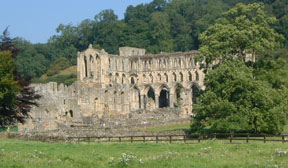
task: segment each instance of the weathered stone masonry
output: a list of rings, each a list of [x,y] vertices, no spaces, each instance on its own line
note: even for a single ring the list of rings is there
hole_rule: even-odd
[[[41,84],[34,85],[35,89],[43,96],[39,102],[41,106],[32,108],[32,119],[28,120],[26,125],[21,126],[22,131],[51,130],[74,125],[96,124],[100,127],[107,127],[107,125],[117,125],[118,122],[127,126],[132,125],[133,121],[140,124],[151,122],[150,120],[155,119],[155,124],[161,120],[175,120],[183,118],[189,118],[192,113],[193,104],[196,104],[196,95],[199,90],[203,89],[204,73],[199,67],[199,63],[195,61],[196,51],[186,52],[151,54],[146,54],[145,49],[141,49],[129,47],[123,47],[119,48],[119,55],[113,55],[109,54],[103,50],[96,50],[90,45],[87,50],[78,53],[77,62],[77,82],[68,87],[62,84],[58,86],[56,83]]]

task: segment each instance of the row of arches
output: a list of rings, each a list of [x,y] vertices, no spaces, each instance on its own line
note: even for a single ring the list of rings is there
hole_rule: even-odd
[[[197,103],[197,99],[196,98],[199,94],[200,88],[197,84],[193,84],[190,88],[185,88],[179,83],[177,83],[173,88],[169,88],[166,84],[161,85],[158,89],[153,88],[151,85],[147,85],[142,93],[143,95],[139,94],[142,92],[135,86],[133,88],[133,93],[135,93],[131,95],[137,96],[132,99],[137,99],[136,102],[139,102],[139,108],[147,109],[152,110],[156,108],[168,108],[166,107],[175,108],[182,107],[184,99],[189,97],[191,98],[190,102],[190,106]],[[187,95],[187,93],[189,93],[192,95]]]
[[[92,78],[90,79],[99,78],[100,76],[100,57],[97,53],[96,55],[85,56],[83,57],[82,66],[82,79],[85,78]]]
[[[115,73],[114,80],[111,72],[109,75],[109,82],[111,83],[114,81],[119,84],[128,84],[126,83],[134,84],[138,82],[140,79],[140,82],[145,83],[156,83],[167,82],[165,83],[172,82],[179,82],[190,81],[190,82],[194,81],[198,81],[200,80],[200,76],[198,72],[198,71],[193,72],[189,71],[185,74],[182,72],[177,73],[175,72],[168,74],[170,73],[158,73],[153,75],[151,74],[147,75],[149,74],[138,75],[134,74],[135,75],[130,75],[130,81],[127,81],[128,79],[125,74],[120,75],[119,73]],[[170,74],[170,78],[169,76]]]
[[[187,56],[169,57],[152,58],[140,60],[131,60],[130,65],[130,70],[135,71],[141,71],[162,69],[166,69],[185,68],[191,68],[196,66],[194,57],[191,55]]]
[[[182,56],[183,57],[160,58],[156,59],[154,58],[139,60],[130,60],[130,67],[129,67],[131,71],[153,70],[158,69],[162,69],[181,68],[190,68],[196,66],[195,61],[193,56],[186,57]],[[124,71],[125,69],[125,62],[124,58],[119,57],[115,58],[111,56],[108,60],[109,69],[112,70],[116,70],[120,71],[120,70]]]
[[[130,89],[125,91],[123,90],[105,90],[103,98],[96,97],[94,100],[94,107],[95,111],[99,113],[112,111],[123,112],[136,111],[141,109],[143,110],[147,110],[151,111],[156,109],[167,108],[176,108],[183,109],[188,107],[191,113],[193,105],[197,103],[196,98],[198,95],[200,89],[196,82],[190,86],[192,87],[184,88],[181,83],[177,83],[175,86],[171,87],[165,84],[157,85],[147,85],[143,87],[139,88],[137,85],[133,85]]]

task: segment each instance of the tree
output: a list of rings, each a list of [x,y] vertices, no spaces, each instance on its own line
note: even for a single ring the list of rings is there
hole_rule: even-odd
[[[1,51],[0,54],[0,125],[2,126],[9,123],[11,116],[12,118],[15,114],[14,110],[14,106],[17,102],[16,97],[20,90],[20,88],[18,84],[14,79],[15,78],[13,73],[15,69],[15,65],[12,59],[12,55],[10,51]]]
[[[29,80],[24,80],[21,74],[17,71],[14,60],[19,50],[14,46],[13,39],[9,38],[8,28],[6,28],[1,37],[0,35],[0,125],[2,126],[12,124],[19,122],[24,122],[25,118],[29,117],[29,112],[32,106],[37,105],[36,100],[40,98],[39,94],[35,94],[34,90],[29,85]]]
[[[171,26],[169,20],[168,14],[159,12],[154,12],[153,14],[152,12],[150,24],[151,28],[150,32],[151,46],[147,50],[153,53],[158,53],[162,51],[169,52],[171,52],[173,48],[173,43],[172,38],[170,35],[170,28]]]
[[[286,122],[286,118],[288,109],[287,69],[284,68],[287,64],[286,60],[275,57],[275,49],[281,46],[283,37],[277,33],[269,26],[277,21],[275,18],[267,16],[263,9],[263,4],[251,4],[247,5],[239,4],[221,16],[216,23],[199,36],[202,43],[199,50],[202,58],[205,58],[207,74],[205,78],[205,82],[206,90],[202,92],[195,106],[194,111],[196,115],[193,121],[191,128],[192,132],[208,133],[217,132],[238,132],[267,133],[276,134],[281,132]],[[253,62],[246,62],[248,56],[252,56]]]
[[[25,80],[28,80],[35,77],[39,77],[44,73],[45,73],[47,69],[48,61],[43,54],[36,49],[36,45],[34,45],[27,41],[22,39],[16,39],[15,38],[14,43],[17,48],[19,48],[19,52],[17,54],[15,61],[17,67],[17,71],[20,73]]]
[[[192,132],[207,133],[223,132],[221,133],[238,132],[265,133],[271,133],[276,134],[281,132],[286,122],[287,108],[288,103],[287,88],[283,90],[276,90],[271,88],[268,82],[261,80],[255,80],[253,73],[253,69],[246,66],[242,61],[236,60],[229,60],[214,67],[214,69],[209,72],[205,78],[205,83],[206,89],[201,95],[198,100],[198,104],[195,105],[194,111],[196,115],[192,122],[191,128]]]
[[[270,27],[270,25],[276,23],[276,18],[267,16],[264,10],[264,5],[256,3],[247,5],[240,3],[233,8],[223,14],[216,22],[216,24],[208,28],[205,32],[201,34],[199,38],[202,44],[199,50],[201,54],[203,59],[205,58],[206,66],[214,62],[212,61],[224,61],[231,57],[237,57],[245,61],[246,56],[250,54],[252,56],[252,60],[256,60],[256,56],[259,57],[269,53],[273,53],[276,48],[281,46],[281,42],[283,41],[283,36],[275,32],[273,28]]]

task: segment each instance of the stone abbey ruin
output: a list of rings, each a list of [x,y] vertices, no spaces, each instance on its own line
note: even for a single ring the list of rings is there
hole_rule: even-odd
[[[31,116],[24,125],[19,125],[19,129],[23,134],[34,132],[58,132],[70,134],[74,134],[77,132],[82,135],[97,135],[116,134],[113,130],[117,130],[118,133],[122,131],[131,133],[133,129],[149,126],[165,124],[165,123],[189,121],[192,114],[193,104],[196,104],[196,96],[200,89],[204,89],[204,73],[200,68],[200,64],[195,61],[196,51],[186,52],[151,54],[146,54],[145,49],[141,49],[129,47],[123,47],[119,48],[119,55],[115,55],[109,54],[103,50],[93,49],[91,44],[87,50],[78,53],[77,62],[77,81],[70,86],[66,86],[52,82],[45,84],[34,84],[33,87],[42,97],[39,101],[39,106],[32,109]]]

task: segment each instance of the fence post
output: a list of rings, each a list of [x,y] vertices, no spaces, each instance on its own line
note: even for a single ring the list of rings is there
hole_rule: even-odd
[[[88,143],[90,143],[90,137],[88,137]]]
[[[143,141],[145,144],[145,136],[143,136]]]
[[[133,136],[130,137],[131,143],[133,143]]]
[[[286,142],[285,141],[285,137],[286,136],[282,135],[282,143]]]
[[[109,143],[111,140],[109,136],[108,139]]]
[[[186,135],[183,135],[183,138],[185,144],[186,142]]]
[[[249,143],[249,133],[247,133],[246,143]]]
[[[199,133],[198,139],[198,143],[200,143],[201,135]]]
[[[169,142],[171,145],[172,141],[172,136],[169,136]]]
[[[230,143],[232,143],[233,134],[231,132],[230,137]]]
[[[264,143],[266,143],[266,134],[264,134]]]
[[[119,137],[119,142],[121,142],[121,137]]]
[[[158,143],[158,136],[156,136],[156,143]]]
[[[215,132],[214,134],[214,139],[216,140],[217,139],[216,134]]]

